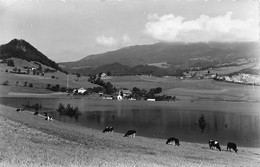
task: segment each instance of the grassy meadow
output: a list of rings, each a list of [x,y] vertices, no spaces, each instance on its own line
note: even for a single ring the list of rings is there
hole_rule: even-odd
[[[158,87],[162,87],[163,92],[161,94],[171,95],[176,96],[177,100],[205,100],[220,101],[218,100],[225,101],[235,101],[256,102],[260,102],[260,86],[254,86],[238,84],[223,82],[216,81],[212,79],[182,79],[174,77],[164,77],[164,78],[144,76],[122,76],[120,77],[116,77],[105,80],[110,82],[114,85],[119,88],[121,87],[131,89],[135,86],[139,88],[148,90],[152,88]]]
[[[56,121],[45,121],[43,116],[36,116],[29,112],[16,112],[14,108],[0,105],[0,160],[0,166],[53,166],[138,166],[213,166],[250,166],[254,167],[260,165],[260,148],[254,148],[239,147],[238,153],[226,151],[224,145],[222,145],[223,151],[210,150],[207,143],[203,144],[193,143],[181,142],[179,147],[165,144],[166,139],[153,139],[138,136],[134,138],[124,138],[123,134],[117,133],[109,134],[105,134],[100,131]]]
[[[6,86],[0,85],[0,95],[3,96],[7,96],[9,92],[26,93],[34,93],[45,94],[54,93],[54,92],[47,89],[46,88],[47,84],[51,84],[51,86],[54,86],[58,84],[62,87],[66,87],[67,85],[67,76],[63,73],[59,72],[49,73],[45,73],[44,76],[39,75],[35,75],[29,74],[31,75],[23,74],[16,74],[8,72],[4,72],[7,68],[9,72],[13,68],[8,67],[4,64],[0,64],[0,72],[1,84],[5,81],[9,81],[9,86]],[[91,87],[96,87],[97,85],[92,84],[87,81],[88,77],[81,76],[78,82],[76,76],[71,74],[72,75],[68,75],[68,82],[68,86],[72,88],[78,88],[82,87],[86,88]],[[31,89],[29,86],[30,82],[31,84],[32,82],[33,86]],[[27,86],[24,86],[24,82],[27,82]]]

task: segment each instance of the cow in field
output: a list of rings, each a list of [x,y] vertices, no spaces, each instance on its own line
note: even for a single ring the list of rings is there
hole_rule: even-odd
[[[136,133],[136,130],[129,130],[125,133],[124,137],[135,137]]]
[[[231,151],[232,148],[237,154],[238,148],[237,150],[237,145],[235,143],[229,142],[227,144],[227,150]]]
[[[103,133],[113,132],[114,128],[110,126],[106,127],[103,131]]]
[[[36,111],[36,113],[35,111],[33,115],[37,115],[40,114]]]
[[[221,148],[218,141],[213,140],[209,140],[209,146],[211,150],[213,147],[214,147],[218,149],[220,152],[221,150]]]
[[[17,108],[16,111],[21,112],[19,111],[24,111],[26,109],[22,108]]]
[[[44,119],[48,121],[53,121],[53,117],[52,116],[48,116]]]
[[[179,143],[179,139],[172,137],[170,138],[168,138],[166,142],[166,144],[172,144],[173,145],[174,144],[178,146],[181,145]]]

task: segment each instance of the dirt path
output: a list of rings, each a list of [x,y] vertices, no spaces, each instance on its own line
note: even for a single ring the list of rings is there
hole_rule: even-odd
[[[251,148],[239,147],[239,153],[231,153],[224,150],[220,152],[215,150],[210,150],[207,144],[202,144],[181,142],[179,147],[166,145],[165,140],[157,139],[152,139],[138,136],[135,138],[124,138],[122,134],[117,133],[109,134],[104,134],[99,131],[56,121],[45,121],[43,117],[36,116],[29,112],[16,112],[14,108],[4,106],[0,104],[0,166],[251,166],[253,167],[260,166],[260,148]]]

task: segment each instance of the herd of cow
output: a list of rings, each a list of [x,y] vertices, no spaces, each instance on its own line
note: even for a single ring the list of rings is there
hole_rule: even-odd
[[[174,137],[171,137],[167,139],[166,144],[180,146],[179,139]],[[221,148],[219,142],[214,140],[209,140],[209,145],[210,149],[216,148],[217,149],[220,151],[221,151]],[[237,154],[238,149],[236,144],[231,142],[228,142],[227,145],[227,150],[230,151],[233,149]],[[124,135],[124,137],[135,137],[136,133],[136,130],[128,130]],[[115,129],[111,126],[107,126],[103,131],[103,133],[112,133],[114,130]],[[53,121],[53,117],[52,116],[48,116],[46,112],[44,112],[45,120],[52,121]],[[19,108],[15,111],[24,111],[24,109],[23,108]],[[38,115],[39,114],[38,112],[34,112],[34,115]]]
[[[167,139],[166,144],[180,146],[180,144],[179,139],[174,137],[171,137]],[[209,145],[210,149],[216,148],[217,149],[220,151],[221,151],[221,148],[219,142],[214,140],[209,140]],[[229,142],[227,144],[227,150],[230,151],[233,149],[237,154],[238,148],[237,150],[237,145],[235,143]],[[136,130],[129,130],[125,133],[124,137],[135,137],[136,133]],[[114,129],[113,127],[110,126],[106,127],[103,131],[103,133],[110,133],[108,132],[112,133]]]
[[[45,120],[52,121],[53,121],[53,116],[49,116],[45,111],[43,114],[43,115],[45,118]],[[23,111],[26,109],[24,108],[17,108],[16,111],[19,112]],[[40,114],[36,111],[36,113],[35,111],[33,115],[37,115]]]

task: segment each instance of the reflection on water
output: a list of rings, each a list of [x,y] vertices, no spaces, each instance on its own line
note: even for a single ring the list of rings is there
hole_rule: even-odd
[[[210,139],[214,139],[219,141],[223,145],[230,141],[236,143],[240,146],[260,147],[260,113],[247,111],[227,112],[217,111],[217,108],[209,110],[194,108],[185,106],[181,107],[176,107],[174,102],[164,102],[160,103],[154,102],[130,101],[117,101],[95,100],[73,99],[48,99],[0,98],[0,103],[11,106],[19,107],[28,101],[32,103],[41,103],[43,108],[42,111],[50,112],[54,115],[55,119],[65,122],[73,123],[79,125],[102,130],[107,126],[113,126],[116,132],[124,133],[129,129],[137,129],[137,135],[160,138],[168,138],[172,136],[178,137],[181,141],[185,141],[205,143]],[[81,114],[77,119],[66,116],[60,116],[56,111],[59,103],[68,104],[75,107],[79,107]],[[226,106],[230,109],[232,106]],[[235,105],[239,105],[239,103],[235,103]]]

